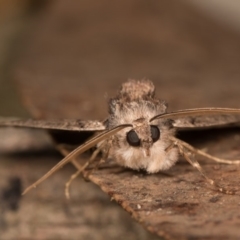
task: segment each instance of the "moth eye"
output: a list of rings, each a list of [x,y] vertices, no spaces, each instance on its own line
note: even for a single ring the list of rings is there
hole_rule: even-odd
[[[155,141],[159,140],[160,136],[160,132],[158,127],[157,126],[151,125],[151,135],[153,142],[157,142]]]
[[[134,130],[132,130],[128,132],[127,135],[127,142],[130,144],[128,145],[135,146],[140,146],[140,140],[137,134]]]

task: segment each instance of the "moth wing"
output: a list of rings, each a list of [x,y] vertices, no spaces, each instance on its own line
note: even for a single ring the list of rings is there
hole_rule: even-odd
[[[8,118],[4,118],[0,117],[0,127],[14,127],[33,128],[51,130],[58,130],[79,131],[101,131],[106,130],[105,123],[97,120],[77,120],[67,119],[45,120],[40,120],[30,119],[24,120],[20,119]]]
[[[176,119],[174,119],[173,124],[173,126],[179,129],[183,129],[210,128],[225,126],[240,126],[240,115],[217,115],[213,116],[202,116],[188,117],[184,117]]]
[[[173,126],[180,129],[182,128],[186,129],[187,128],[198,128],[215,127],[219,126],[226,125],[240,126],[240,109],[228,108],[195,108],[193,109],[189,109],[181,110],[169,113],[161,114],[155,116],[149,121],[153,121],[157,119],[172,119],[173,121]]]

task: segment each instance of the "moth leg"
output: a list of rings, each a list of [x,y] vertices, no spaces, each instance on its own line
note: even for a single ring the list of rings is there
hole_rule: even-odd
[[[174,137],[171,137],[171,141],[172,139],[173,141],[181,143],[182,147],[183,146],[190,151],[194,153],[205,157],[209,159],[219,163],[232,164],[240,164],[240,160],[239,159],[235,160],[231,160],[219,158],[211,155],[201,150],[195,148],[189,144]]]
[[[111,147],[106,147],[108,148],[103,151],[103,150],[102,148],[103,156],[101,158],[90,171],[88,171],[84,177],[85,178],[88,180],[89,176],[97,169],[98,169],[101,164],[105,162],[108,157],[109,152],[110,148]]]
[[[91,157],[83,166],[77,167],[78,169],[78,171],[73,174],[68,181],[67,183],[66,181],[65,188],[65,195],[67,199],[70,199],[69,189],[71,184],[73,180],[79,176],[95,159],[97,155],[98,155],[101,150],[100,146],[99,148],[96,149],[93,153]]]
[[[226,189],[220,186],[212,179],[208,177],[203,169],[195,158],[191,159],[187,153],[184,148],[185,146],[182,145],[182,141],[178,142],[175,142],[175,143],[177,146],[181,155],[195,168],[196,168],[209,184],[214,187],[217,191],[227,194],[231,195],[235,193],[234,192],[233,190]],[[189,151],[188,148],[187,151]]]
[[[171,143],[165,150],[166,154],[167,153],[172,149],[176,147],[178,147],[177,142],[178,141],[175,141]]]
[[[81,172],[84,171],[95,158],[99,152],[100,150],[101,149],[96,149],[93,153],[91,157],[83,166],[79,164],[79,162],[74,157],[71,161],[71,162],[78,170],[78,171],[71,175],[71,176],[67,183],[66,181],[65,188],[65,195],[67,199],[70,199],[70,195],[69,190],[71,184],[74,179],[78,177]],[[64,156],[66,156],[72,151],[71,146],[64,144],[58,144],[56,147],[61,153]]]

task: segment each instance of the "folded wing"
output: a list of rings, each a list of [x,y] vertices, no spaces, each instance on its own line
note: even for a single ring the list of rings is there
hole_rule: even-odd
[[[34,128],[41,129],[54,130],[58,130],[79,131],[101,131],[106,130],[104,123],[96,120],[91,120],[87,121],[81,120],[61,119],[55,120],[41,120],[29,119],[25,120],[13,118],[4,118],[0,117],[0,127],[15,127]]]

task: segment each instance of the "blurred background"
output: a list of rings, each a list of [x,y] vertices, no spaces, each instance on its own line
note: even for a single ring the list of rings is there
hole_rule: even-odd
[[[103,94],[113,95],[121,83],[129,78],[150,78],[157,86],[160,97],[167,100],[173,108],[186,107],[195,107],[205,105],[219,106],[219,99],[228,98],[227,103],[222,102],[224,106],[235,106],[234,101],[229,101],[229,95],[237,92],[236,85],[240,76],[239,63],[239,50],[240,2],[232,0],[227,1],[147,1],[122,1],[116,4],[106,0],[98,4],[93,1],[72,1],[67,4],[63,1],[38,1],[28,0],[20,1],[14,0],[8,1],[0,0],[0,98],[0,114],[6,116],[12,115],[22,116],[26,115],[26,111],[20,107],[20,103],[15,93],[32,98],[38,90],[56,89],[56,82],[65,87],[67,97],[62,96],[65,100],[76,93],[87,110],[79,113],[78,116],[104,118],[107,111],[98,111],[100,105],[95,106],[90,105],[100,101],[101,107],[105,102]],[[76,117],[76,114],[58,112],[69,117]],[[58,94],[59,105],[66,105]],[[87,102],[91,90],[92,101]],[[41,105],[28,99],[33,105]],[[81,86],[77,89],[73,89],[76,84]],[[188,97],[182,97],[188,91]],[[35,109],[35,114],[39,117],[42,113],[37,114]],[[208,102],[204,102],[204,98],[208,98]],[[96,87],[97,82],[101,83]],[[14,85],[11,80],[15,81]]]
[[[222,1],[173,0],[154,1],[136,0],[111,1],[73,0],[69,1],[17,0],[0,0],[0,116],[14,116],[25,117],[31,115],[37,117],[104,119],[107,113],[106,98],[114,94],[122,82],[130,78],[140,79],[145,78],[151,79],[156,84],[158,96],[170,102],[170,109],[211,106],[228,107],[239,107],[240,51],[240,2],[235,0]],[[100,221],[102,207],[109,204],[109,199],[94,186],[89,184],[73,197],[70,214],[62,192],[65,178],[59,175],[53,181],[55,185],[47,189],[48,193],[39,192],[31,195],[22,202],[21,214],[0,219],[0,229],[3,239],[33,239],[33,235],[38,239],[71,239],[77,239],[82,236],[92,239],[106,239],[106,235],[116,239],[122,233],[125,239],[153,239],[150,235],[137,225],[114,204],[110,205],[109,216],[106,211],[105,220]],[[1,158],[1,185],[6,186],[5,180],[20,173],[25,182],[30,182],[49,168],[51,163],[58,161],[44,158],[45,166],[29,157],[21,162],[25,163],[19,166],[18,159]],[[36,143],[36,134],[29,137],[14,133],[9,138],[9,133],[1,133],[1,151],[8,150],[32,148],[40,149],[45,147],[46,137],[40,134]],[[55,226],[55,230],[50,230],[48,226],[55,223],[56,218],[48,216],[49,211],[58,218],[59,222]],[[88,216],[93,205],[97,215]],[[84,213],[80,205],[89,203]],[[35,166],[39,171],[35,173],[31,172],[31,167]],[[72,170],[70,167],[65,173],[67,178]],[[78,214],[72,219],[72,213],[77,210]],[[55,233],[62,228],[62,235]],[[51,194],[55,188],[55,198]],[[90,192],[90,196],[85,196],[86,192]],[[118,229],[110,227],[118,225]],[[39,205],[40,200],[45,206]],[[63,206],[65,213],[61,213]],[[108,230],[104,231],[106,224]],[[58,206],[54,207],[58,200]],[[95,196],[92,192],[97,192]]]

